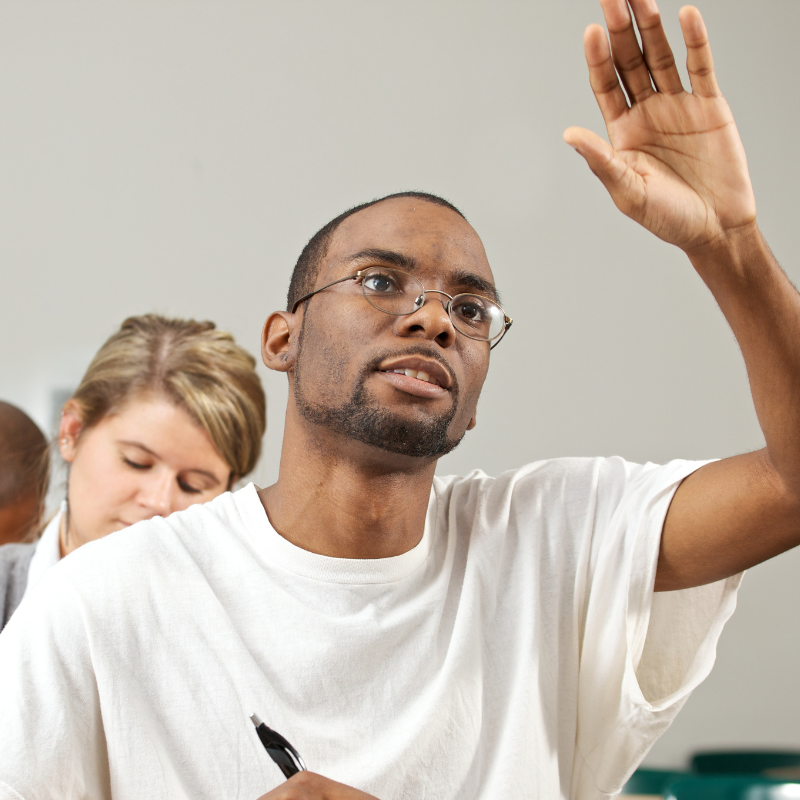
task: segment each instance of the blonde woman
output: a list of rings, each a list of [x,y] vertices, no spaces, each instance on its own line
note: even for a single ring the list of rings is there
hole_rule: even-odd
[[[51,566],[81,545],[157,515],[163,516],[209,500],[229,490],[238,478],[252,471],[258,459],[265,426],[265,396],[255,369],[255,359],[235,342],[230,334],[216,330],[214,323],[172,319],[152,314],[128,318],[95,356],[74,395],[63,407],[57,448],[68,466],[66,501],[35,544],[11,544],[0,547],[0,626],[4,626],[25,595]]]

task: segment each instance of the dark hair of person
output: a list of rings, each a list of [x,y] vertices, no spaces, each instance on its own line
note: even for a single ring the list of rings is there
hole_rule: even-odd
[[[36,497],[42,509],[48,486],[50,469],[49,446],[46,438],[37,425],[19,408],[9,403],[0,401],[0,507],[7,507],[27,497]]]
[[[287,297],[287,310],[291,311],[294,304],[301,297],[313,291],[320,266],[326,254],[332,238],[339,225],[347,218],[358,212],[383,201],[395,198],[414,198],[450,209],[465,219],[464,214],[448,201],[436,195],[415,191],[406,191],[388,195],[353,207],[338,215],[314,234],[303,249],[293,270]]]

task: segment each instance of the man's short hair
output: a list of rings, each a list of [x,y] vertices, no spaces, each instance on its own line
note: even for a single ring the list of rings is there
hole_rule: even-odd
[[[394,198],[415,198],[450,209],[466,219],[461,211],[445,199],[429,193],[414,191],[408,191],[391,194],[353,207],[334,218],[313,235],[304,248],[299,257],[292,274],[287,297],[287,310],[291,311],[297,300],[314,290],[318,272],[329,246],[334,233],[342,222],[350,216],[377,203]]]
[[[49,452],[47,440],[36,424],[19,408],[9,403],[0,401],[0,507],[11,506],[25,497],[36,496],[43,503],[47,488],[49,473]]]

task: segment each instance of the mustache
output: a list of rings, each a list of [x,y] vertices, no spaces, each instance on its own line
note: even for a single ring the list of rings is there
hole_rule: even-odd
[[[417,344],[403,350],[389,349],[388,348],[376,354],[364,368],[362,374],[365,376],[376,370],[382,362],[390,358],[397,358],[407,356],[421,356],[438,362],[447,372],[450,376],[452,381],[451,391],[455,397],[458,397],[459,386],[457,378],[449,363],[437,352],[429,347],[421,344]]]

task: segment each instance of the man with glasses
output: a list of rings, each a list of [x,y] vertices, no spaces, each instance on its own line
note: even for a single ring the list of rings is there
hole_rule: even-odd
[[[768,448],[711,464],[632,465],[616,458],[543,461],[497,477],[435,478],[436,462],[472,428],[491,353],[511,327],[478,235],[454,206],[432,195],[404,193],[361,206],[334,219],[311,239],[294,269],[287,310],[272,313],[263,327],[262,354],[267,367],[287,373],[290,389],[279,481],[262,491],[253,486],[96,543],[65,560],[17,613],[0,639],[0,797],[191,797],[391,799],[600,798],[615,794],[711,667],[717,638],[733,609],[740,571],[800,541],[800,300],[759,234],[745,158],[729,111],[716,86],[703,22],[692,7],[680,12],[694,94],[684,93],[652,0],[631,0],[645,49],[642,53],[624,0],[602,0],[613,48],[595,25],[584,40],[591,79],[615,149],[584,129],[570,129],[565,135],[607,187],[618,207],[662,238],[683,248],[717,299],[741,345]]]

